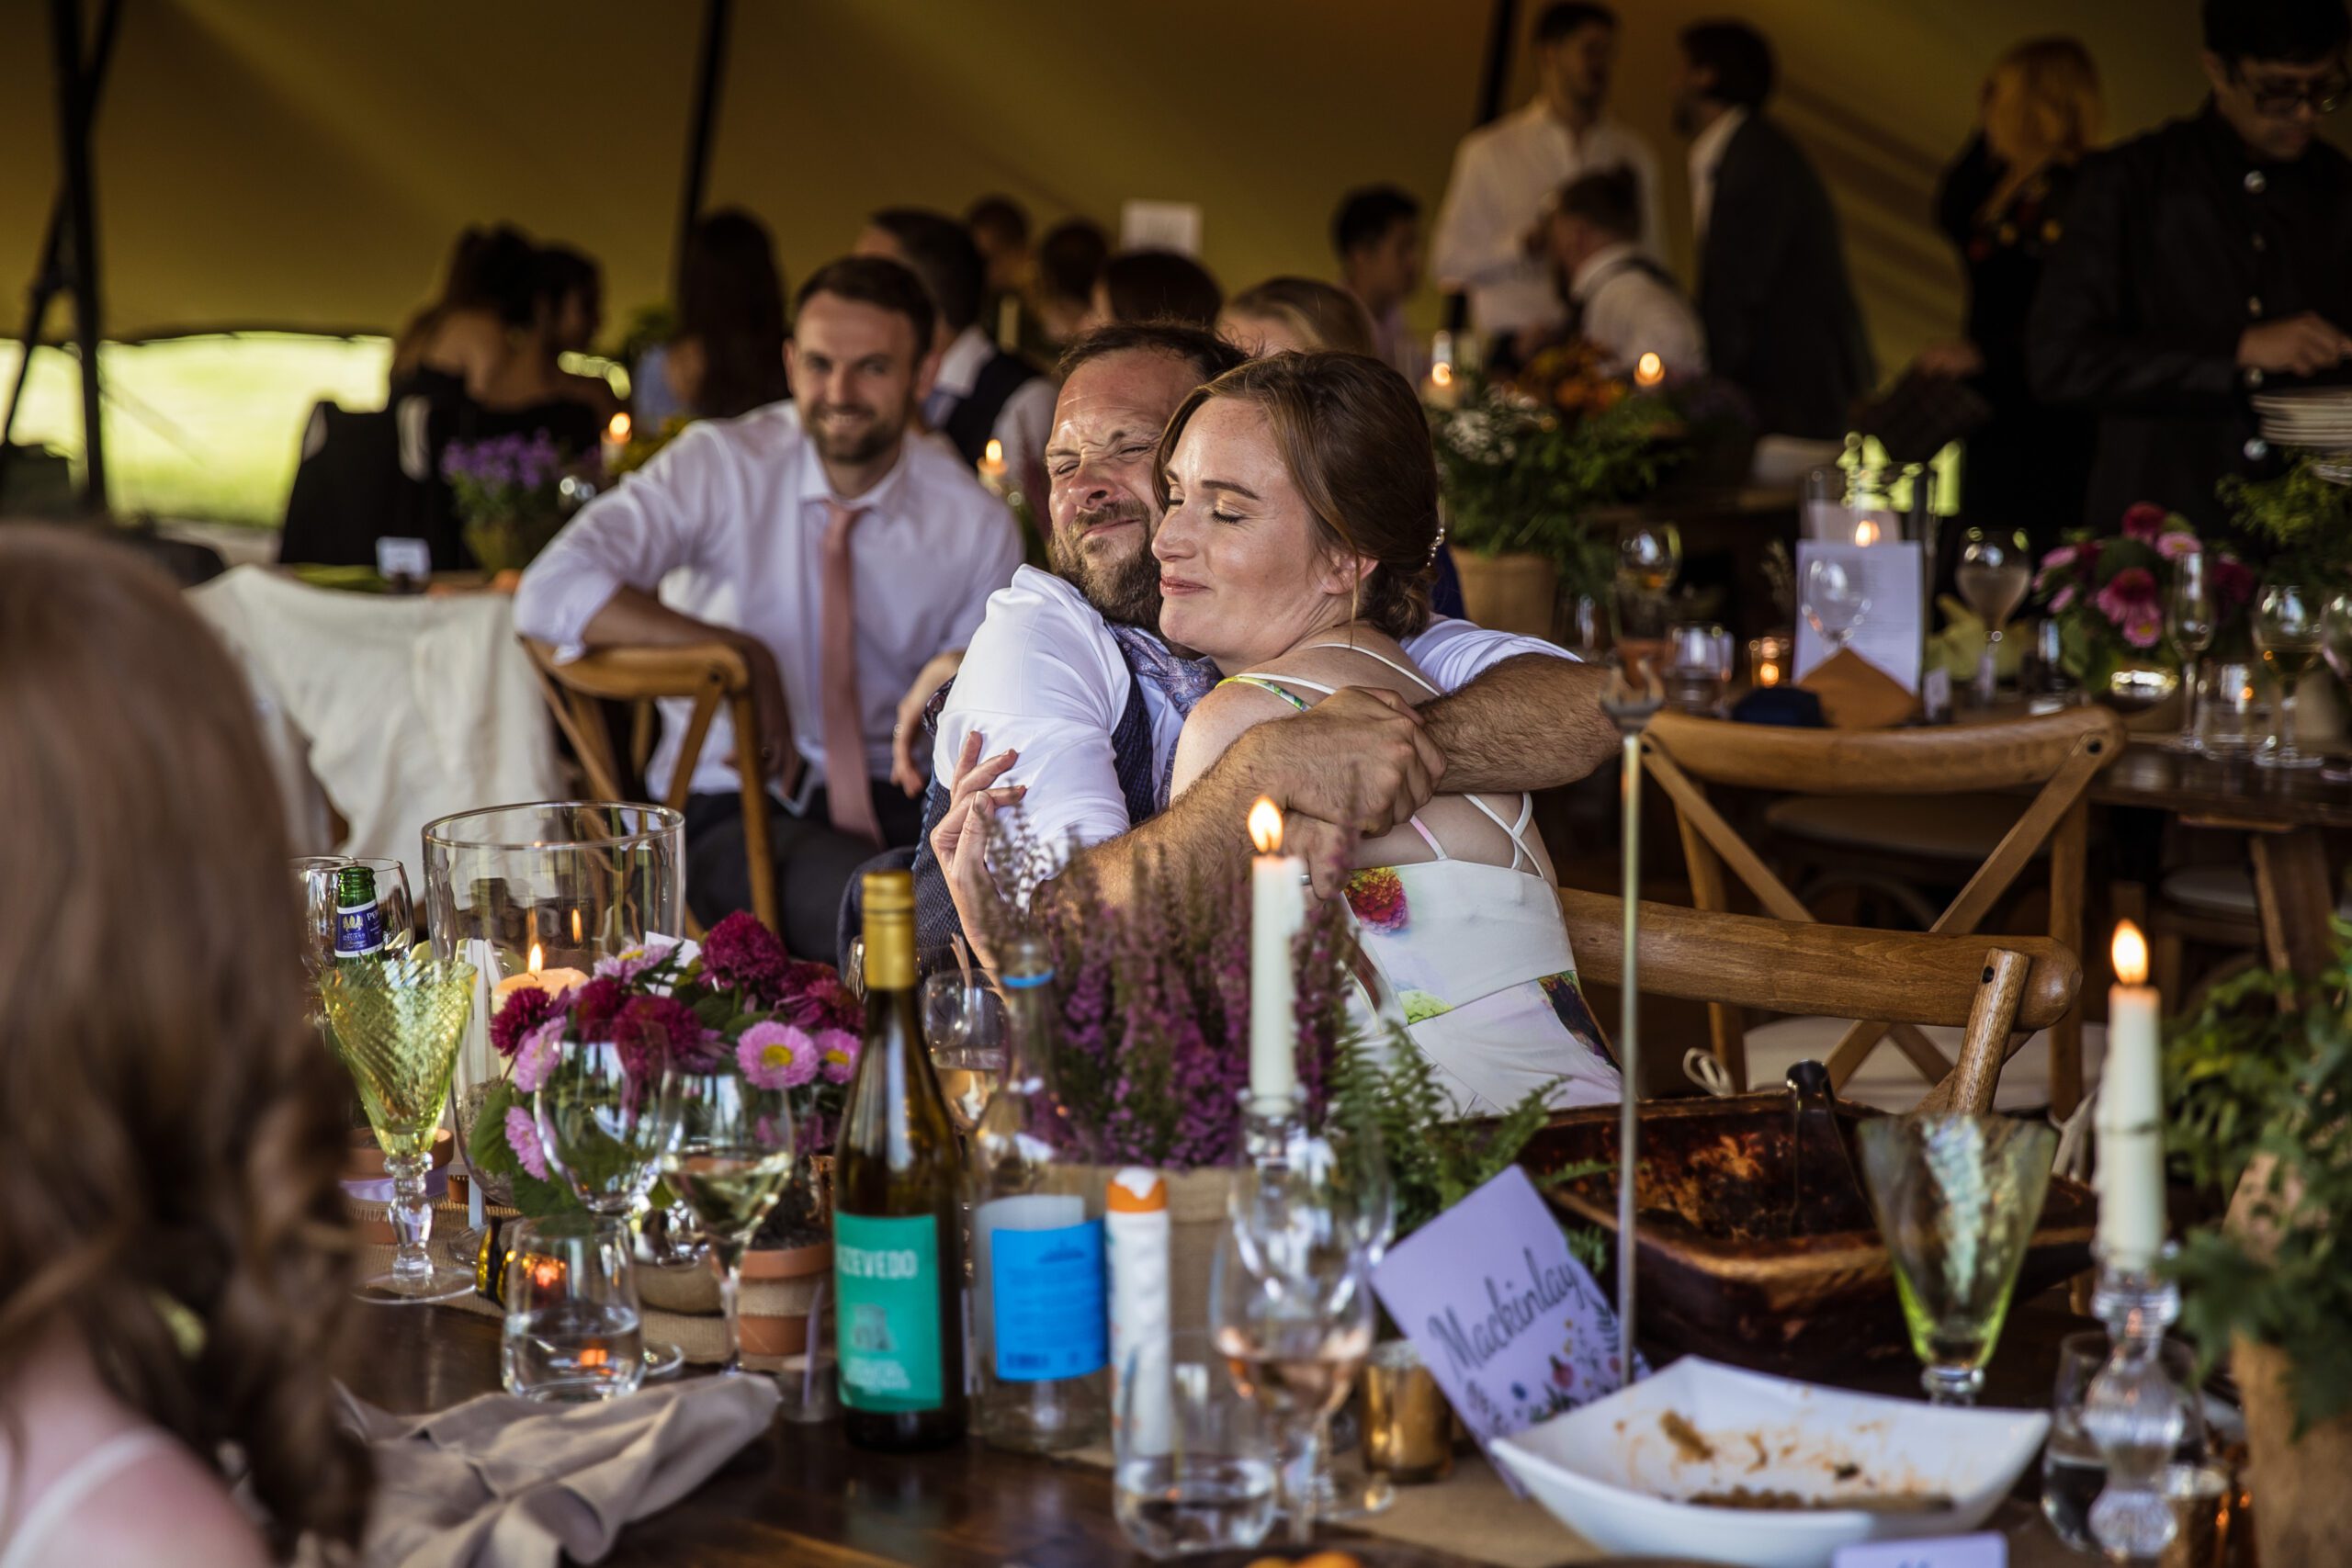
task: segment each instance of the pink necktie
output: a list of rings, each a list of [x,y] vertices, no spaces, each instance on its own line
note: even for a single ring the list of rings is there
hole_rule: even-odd
[[[821,545],[820,677],[822,687],[822,717],[830,818],[835,829],[881,846],[882,835],[871,799],[858,681],[851,533],[864,511],[827,501],[828,520]]]

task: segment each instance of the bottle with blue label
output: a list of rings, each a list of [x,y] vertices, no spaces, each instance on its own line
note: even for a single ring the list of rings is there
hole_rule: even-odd
[[[380,963],[385,956],[386,936],[373,868],[351,863],[337,871],[334,957],[336,964]]]
[[[1090,1142],[1074,1123],[1054,1084],[1054,974],[1042,941],[1025,936],[1005,944],[1001,974],[1007,1055],[999,1088],[970,1134],[975,1335],[978,1430],[990,1445],[1017,1452],[1056,1452],[1102,1441],[1107,1431],[1108,1322],[1102,1213],[1102,1177]]]

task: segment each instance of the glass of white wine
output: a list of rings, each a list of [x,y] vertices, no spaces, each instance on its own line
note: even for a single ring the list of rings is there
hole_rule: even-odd
[[[1964,603],[1984,626],[1986,640],[1976,676],[1975,694],[1978,703],[1989,705],[1996,694],[1998,649],[2007,625],[2024,600],[2032,577],[2030,545],[2022,530],[2001,534],[1973,527],[1967,532],[1955,575],[1955,583]]]
[[[696,1071],[674,1062],[664,1073],[662,1090],[665,1117],[678,1131],[662,1156],[662,1174],[670,1188],[697,1217],[717,1262],[727,1346],[721,1373],[741,1371],[738,1295],[742,1260],[752,1240],[790,1180],[795,1167],[794,1125],[786,1090],[761,1089],[730,1070]]]
[[[948,966],[929,974],[921,986],[924,1038],[958,1134],[969,1134],[1001,1078],[1005,1059],[1003,1001],[989,971]]]
[[[2258,765],[2287,770],[2321,766],[2321,757],[2301,752],[2296,745],[2297,689],[2301,680],[2317,663],[2323,652],[2323,596],[2307,587],[2290,583],[2265,585],[2257,596],[2252,625],[2254,643],[2278,688],[2278,699],[2274,714],[2274,733],[2255,754]]]

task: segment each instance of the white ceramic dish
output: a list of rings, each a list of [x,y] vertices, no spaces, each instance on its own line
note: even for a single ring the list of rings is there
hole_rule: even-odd
[[[1605,1551],[1676,1556],[1754,1568],[1826,1568],[1838,1548],[1856,1542],[1959,1534],[1981,1526],[2039,1452],[2050,1424],[2045,1412],[1956,1409],[1853,1393],[1687,1358],[1638,1384],[1494,1444],[1494,1453],[1555,1517]],[[1950,1508],[1868,1511],[1854,1508],[1757,1509],[1694,1505],[1681,1499],[1738,1488],[1815,1499],[1912,1494],[1949,1496]],[[1660,1422],[1672,1412],[1703,1438],[1713,1456],[1702,1459],[1670,1438]],[[1847,1464],[1860,1468],[1842,1481],[1837,1472]]]

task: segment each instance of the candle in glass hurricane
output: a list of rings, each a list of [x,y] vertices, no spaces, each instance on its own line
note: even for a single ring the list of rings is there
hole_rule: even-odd
[[[2119,923],[2111,947],[2117,984],[2110,989],[2107,1055],[2095,1124],[2098,1136],[2098,1246],[2102,1258],[2125,1270],[2143,1270],[2153,1263],[2164,1240],[2165,1222],[2157,990],[2147,986],[2147,947],[2140,931],[2129,920]]]
[[[1653,352],[1645,352],[1638,357],[1634,377],[1635,383],[1644,389],[1655,389],[1662,383],[1666,373],[1660,356]]]
[[[1295,1089],[1295,985],[1292,958],[1292,943],[1304,923],[1304,861],[1280,853],[1283,836],[1282,813],[1270,798],[1261,796],[1249,815],[1249,831],[1258,852],[1252,866],[1252,919],[1250,983],[1250,1101],[1260,1114],[1277,1114],[1288,1107]]]
[[[514,992],[524,989],[539,989],[558,997],[586,983],[589,976],[580,969],[565,966],[543,967],[543,948],[535,942],[529,950],[527,968],[525,972],[504,977],[498,982],[493,991],[491,1008],[493,1013],[503,1007]]]

